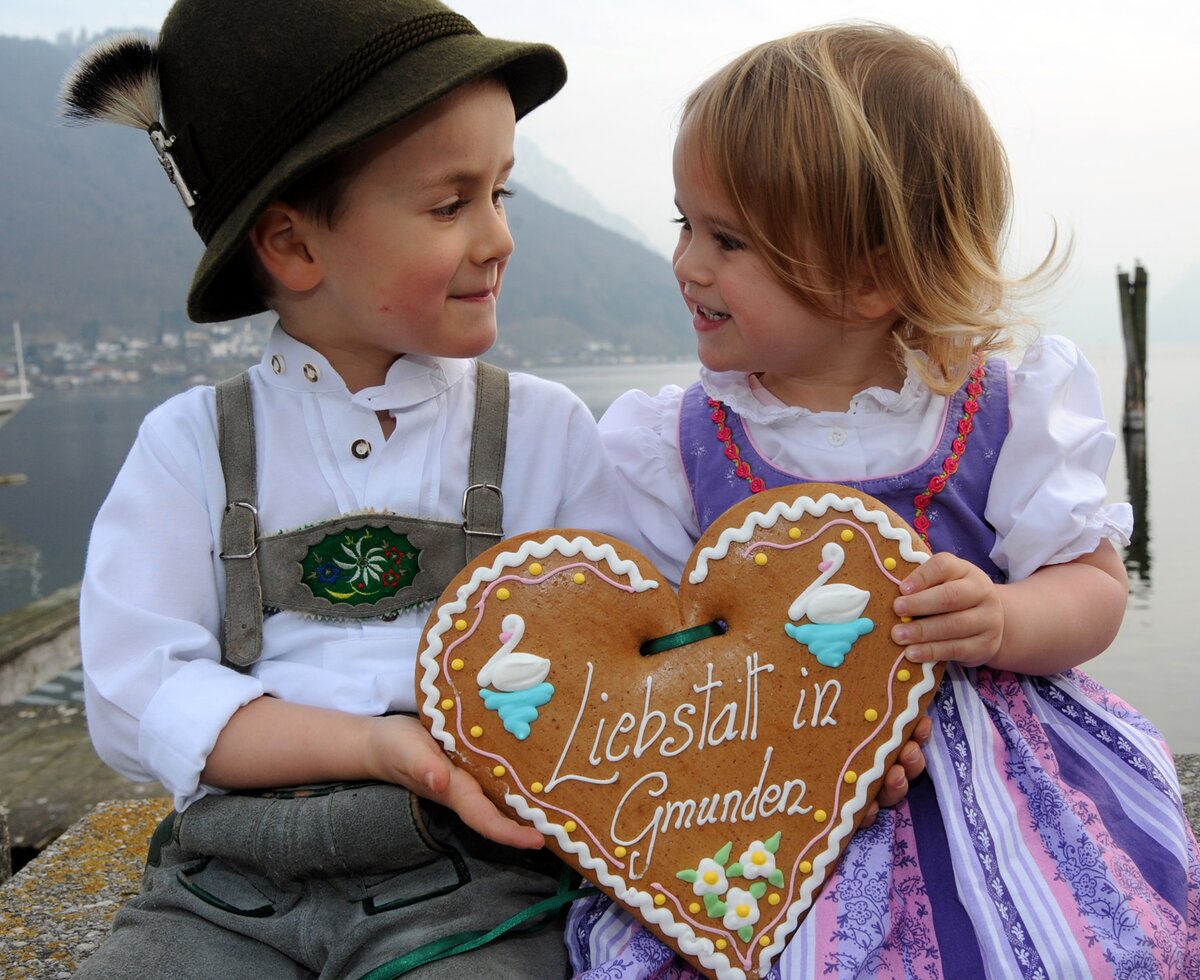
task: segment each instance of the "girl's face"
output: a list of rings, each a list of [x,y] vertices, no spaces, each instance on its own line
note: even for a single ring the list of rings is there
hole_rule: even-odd
[[[674,148],[674,174],[680,233],[673,259],[674,270],[683,298],[692,314],[700,361],[712,371],[738,371],[755,374],[776,396],[792,404],[806,404],[795,382],[820,384],[853,374],[851,385],[863,383],[862,373],[879,375],[879,364],[890,364],[889,349],[890,324],[846,322],[821,315],[800,302],[775,275],[752,246],[723,190],[708,176],[691,149],[686,123]],[[895,372],[892,366],[885,377],[864,379],[870,383],[892,384]],[[827,406],[806,405],[817,410]]]

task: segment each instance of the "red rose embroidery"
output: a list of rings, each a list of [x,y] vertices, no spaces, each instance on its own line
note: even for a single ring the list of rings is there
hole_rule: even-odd
[[[750,467],[745,461],[739,461],[735,468],[735,473],[739,478],[746,479],[750,477]]]
[[[950,456],[944,462],[943,469],[947,475],[953,475],[957,470],[959,463],[958,457]]]
[[[929,519],[923,514],[915,516],[913,523],[913,526],[923,537],[928,530],[930,525]]]
[[[935,494],[943,490],[947,482],[945,475],[938,475],[931,478],[929,485],[929,490]]]
[[[762,493],[766,488],[764,481],[760,478],[756,477],[750,480],[750,489],[751,493]]]

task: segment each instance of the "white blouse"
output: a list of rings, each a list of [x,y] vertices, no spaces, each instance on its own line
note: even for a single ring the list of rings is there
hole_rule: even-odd
[[[1015,581],[1045,565],[1065,562],[1093,551],[1105,537],[1124,547],[1132,529],[1132,511],[1127,503],[1106,504],[1105,475],[1116,441],[1105,420],[1097,375],[1078,349],[1065,338],[1051,336],[1032,344],[1016,369],[1009,368],[1010,431],[998,456],[984,517],[998,532],[991,559]],[[738,372],[716,373],[701,369],[700,380],[710,396],[721,400],[741,416],[754,449],[776,467],[809,481],[838,483],[904,472],[922,463],[935,448],[942,431],[946,398],[932,392],[910,368],[900,392],[876,387],[855,394],[846,412],[814,412],[777,401],[753,378]],[[639,533],[651,539],[647,554],[676,582],[700,531],[679,454],[678,427],[683,388],[668,385],[655,396],[632,390],[615,401],[599,422],[605,445],[623,481]]]
[[[414,660],[428,608],[406,611],[395,621],[320,621],[284,611],[264,621],[264,656],[247,675],[221,666],[219,647],[225,581],[217,543],[226,495],[217,450],[214,389],[203,386],[178,395],[150,413],[93,526],[83,583],[81,621],[87,716],[97,751],[107,763],[133,780],[160,780],[182,808],[210,791],[198,779],[220,731],[239,707],[262,695],[365,715],[415,710]],[[394,362],[383,385],[351,394],[323,356],[276,329],[260,364],[250,370],[256,429],[260,533],[268,534],[367,509],[460,522],[475,399],[475,369],[472,361],[407,356]],[[513,374],[503,490],[506,534],[553,526],[591,527],[622,537],[631,523],[588,408],[564,387],[529,375]],[[385,440],[375,412],[391,411],[397,427]]]

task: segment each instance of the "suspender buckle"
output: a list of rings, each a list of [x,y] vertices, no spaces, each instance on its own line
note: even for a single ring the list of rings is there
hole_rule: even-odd
[[[499,539],[503,537],[503,531],[484,531],[472,529],[468,525],[468,502],[471,492],[481,490],[489,490],[496,494],[499,512],[503,513],[503,493],[499,486],[487,483],[469,485],[464,491],[462,503],[462,510],[463,520],[462,529],[466,535],[475,536],[484,536]]]
[[[258,549],[257,539],[254,535],[257,528],[257,508],[249,502],[241,501],[235,501],[228,503],[225,510],[227,522],[235,508],[243,508],[249,511],[251,515],[251,523],[250,527],[252,536],[253,546],[249,552],[238,554],[230,554],[223,551],[219,553],[219,557],[224,560],[241,559],[248,559],[254,557]]]

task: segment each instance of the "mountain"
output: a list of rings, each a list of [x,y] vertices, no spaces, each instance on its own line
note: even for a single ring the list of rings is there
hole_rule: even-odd
[[[201,247],[176,192],[163,175],[147,138],[134,130],[109,124],[67,127],[58,116],[57,92],[81,45],[65,38],[57,43],[0,36],[0,325],[19,319],[29,346],[64,340],[124,336],[152,339],[165,327],[175,330],[187,323],[182,305]],[[668,261],[635,241],[539,198],[532,179],[508,205],[518,256],[508,269],[501,304],[501,341],[490,358],[507,365],[691,356],[695,347]],[[569,176],[559,167],[552,180],[558,194],[588,203],[590,195],[578,188],[571,192]]]

